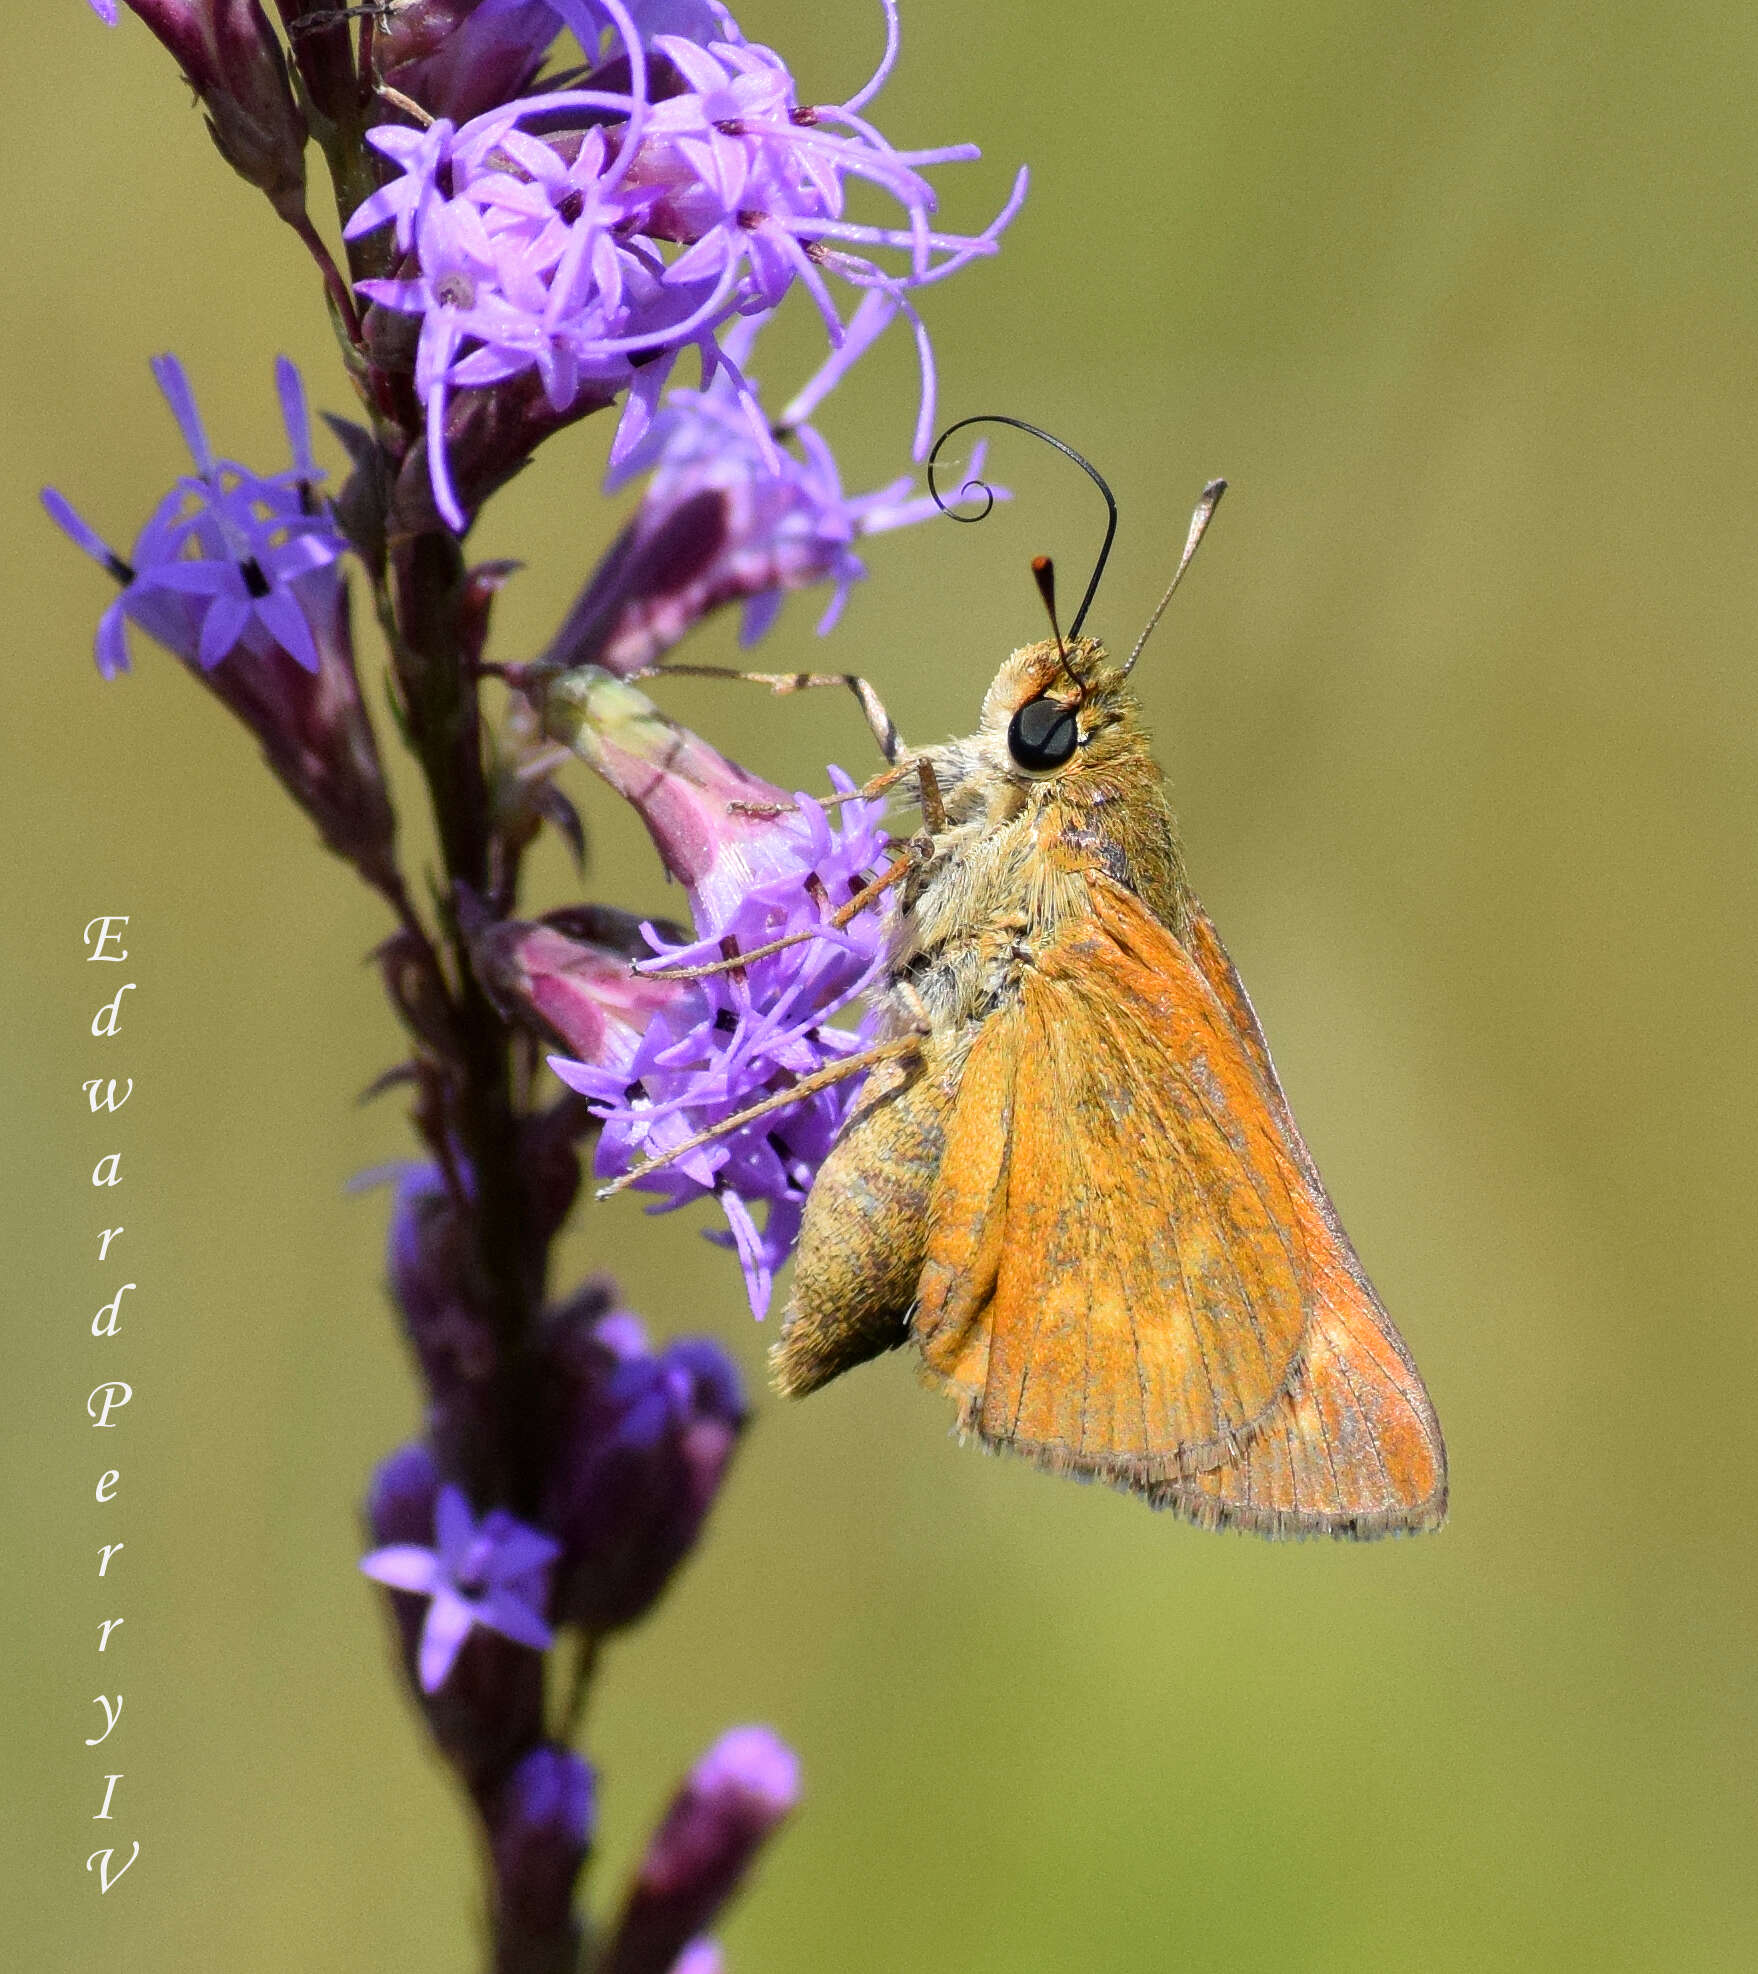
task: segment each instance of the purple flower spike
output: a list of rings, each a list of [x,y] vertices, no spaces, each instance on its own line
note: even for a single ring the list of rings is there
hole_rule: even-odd
[[[648,1351],[633,1318],[614,1311],[589,1325],[564,1319],[556,1325],[548,1354],[562,1388],[542,1519],[563,1542],[553,1605],[555,1619],[600,1636],[633,1624],[646,1614],[693,1547],[748,1416],[741,1381],[729,1357],[708,1339],[676,1341],[657,1355]]]
[[[554,1641],[542,1614],[546,1603],[548,1570],[561,1546],[498,1508],[477,1521],[460,1490],[442,1485],[435,1503],[435,1545],[394,1544],[371,1552],[360,1561],[361,1572],[389,1587],[429,1598],[416,1667],[422,1692],[432,1695],[444,1685],[472,1628],[481,1627],[541,1652]]]
[[[601,1974],[673,1974],[681,1956],[738,1888],[759,1849],[799,1801],[800,1781],[797,1758],[767,1727],[753,1726],[730,1730],[703,1757],[677,1794],[647,1850],[602,1965]]]
[[[547,1743],[528,1752],[509,1776],[492,1813],[491,1845],[496,1878],[496,1917],[503,1962],[511,1958],[509,1944],[571,1939],[577,1928],[571,1910],[574,1885],[589,1848],[594,1818],[595,1780],[590,1766],[571,1750]]]

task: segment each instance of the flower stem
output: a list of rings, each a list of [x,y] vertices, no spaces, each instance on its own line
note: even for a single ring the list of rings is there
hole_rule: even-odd
[[[563,1745],[570,1745],[575,1740],[584,1716],[590,1685],[599,1664],[603,1641],[602,1634],[584,1631],[579,1637],[568,1697],[559,1726],[557,1738]]]
[[[512,1089],[512,1058],[506,1026],[474,975],[453,904],[459,886],[485,891],[490,868],[490,809],[483,767],[476,683],[464,661],[458,610],[466,574],[459,544],[448,534],[427,533],[394,543],[391,560],[396,635],[394,655],[410,735],[428,787],[447,885],[440,902],[441,928],[453,962],[456,1059],[450,1063],[446,1124],[456,1137],[473,1176],[478,1270],[498,1346],[498,1445],[477,1449],[478,1470],[460,1477],[479,1500],[501,1500],[519,1514],[530,1514],[536,1477],[527,1471],[529,1434],[520,1428],[528,1339],[543,1291],[545,1254],[533,1233],[518,1159],[520,1123]]]
[[[307,213],[301,211],[296,218],[288,218],[288,224],[307,249],[322,275],[326,291],[337,316],[354,348],[363,349],[363,336],[360,316],[352,291]]]

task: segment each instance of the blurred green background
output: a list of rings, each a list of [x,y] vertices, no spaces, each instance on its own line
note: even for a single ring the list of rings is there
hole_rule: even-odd
[[[1093,627],[1126,640],[1152,606],[1206,475],[1235,489],[1140,678],[1201,890],[1252,988],[1310,1142],[1433,1391],[1453,1453],[1454,1519],[1439,1537],[1362,1549],[1224,1539],[954,1445],[943,1408],[893,1359],[794,1409],[765,1398],[705,1546],[652,1623],[612,1652],[589,1729],[603,1779],[599,1897],[609,1894],[678,1773],[726,1723],[767,1719],[802,1751],[808,1797],[724,1932],[742,1974],[919,1969],[1747,1969],[1758,1956],[1754,1828],[1755,991],[1754,125],[1758,16],[1736,5],[1289,4],[1167,9],[913,2],[881,121],[898,142],[981,141],[984,163],[941,174],[951,223],[980,225],[1023,157],[1036,182],[1001,257],[927,297],[949,417],[995,408],[1037,419],[1089,451],[1118,488],[1124,527]],[[258,767],[246,738],[158,652],[107,688],[88,653],[105,586],[35,509],[50,478],[122,544],[184,461],[145,358],[182,354],[222,452],[278,464],[270,359],[291,351],[321,404],[349,408],[312,281],[291,242],[214,157],[169,62],[134,21],[109,36],[72,0],[12,10],[0,106],[14,204],[4,292],[4,1193],[7,1221],[5,1852],[0,1938],[31,1969],[472,1970],[479,1908],[465,1823],[391,1679],[378,1611],[352,1566],[362,1477],[414,1424],[414,1391],[379,1288],[384,1196],[343,1197],[345,1176],[405,1149],[396,1103],[354,1103],[395,1046],[365,954],[382,920]],[[1079,476],[1022,440],[994,459],[1021,497],[984,529],[929,528],[883,542],[829,652],[876,679],[909,736],[966,731],[997,659],[1039,629],[1026,555],[1084,570],[1099,516]],[[499,656],[536,647],[609,532],[601,421],[563,437],[489,513],[478,547],[527,562],[498,617]],[[626,1200],[580,1212],[566,1267],[612,1266],[658,1332],[710,1328],[761,1381],[762,1344],[726,1257]],[[672,707],[788,786],[869,756],[847,703],[776,705],[680,681]],[[789,54],[808,100],[846,96],[880,43],[870,0],[751,0],[744,26]],[[824,417],[855,485],[896,471],[914,399],[900,344]],[[598,896],[664,906],[646,841],[584,782]],[[130,913],[128,969],[82,967],[79,930],[95,913]],[[137,1391],[106,1462],[81,1405],[109,1373]],[[812,600],[791,604],[765,652],[775,665],[817,662]],[[105,1899],[80,1863],[112,1831],[144,1849]],[[100,1068],[137,1079],[115,1122],[86,1115],[78,1082]],[[86,1024],[121,976],[140,983],[101,1061]],[[91,1340],[90,1314],[122,1278],[138,1281],[116,1345]],[[758,366],[779,391],[813,360],[800,324]],[[115,1147],[127,1180],[106,1216],[87,1175]],[[95,1751],[97,1690],[126,1694],[122,1725]],[[95,1581],[96,1544],[123,1537],[113,1588]],[[100,1512],[92,1479],[119,1461],[122,1499]],[[92,1822],[109,1771],[123,1771],[113,1824]],[[564,861],[537,868],[544,900],[570,895]],[[129,1229],[101,1268],[95,1229]]]

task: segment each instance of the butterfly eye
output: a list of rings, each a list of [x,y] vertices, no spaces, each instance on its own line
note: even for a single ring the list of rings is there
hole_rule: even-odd
[[[1017,765],[1029,771],[1040,772],[1062,766],[1074,753],[1079,739],[1075,708],[1042,696],[1027,702],[1014,714],[1008,730],[1008,748]]]

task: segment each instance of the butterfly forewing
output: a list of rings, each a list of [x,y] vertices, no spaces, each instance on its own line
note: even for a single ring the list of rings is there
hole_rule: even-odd
[[[1026,972],[1018,1003],[985,1021],[962,1086],[930,1215],[929,1263],[915,1325],[929,1368],[952,1384],[978,1432],[1051,1466],[1098,1473],[1139,1487],[1219,1465],[1272,1409],[1296,1363],[1306,1323],[1305,1262],[1291,1166],[1261,1099],[1256,1071],[1218,1002],[1174,943],[1184,977],[1168,983],[1096,919],[1076,925]],[[979,1397],[972,1388],[980,1364],[974,1331],[988,1330]]]

